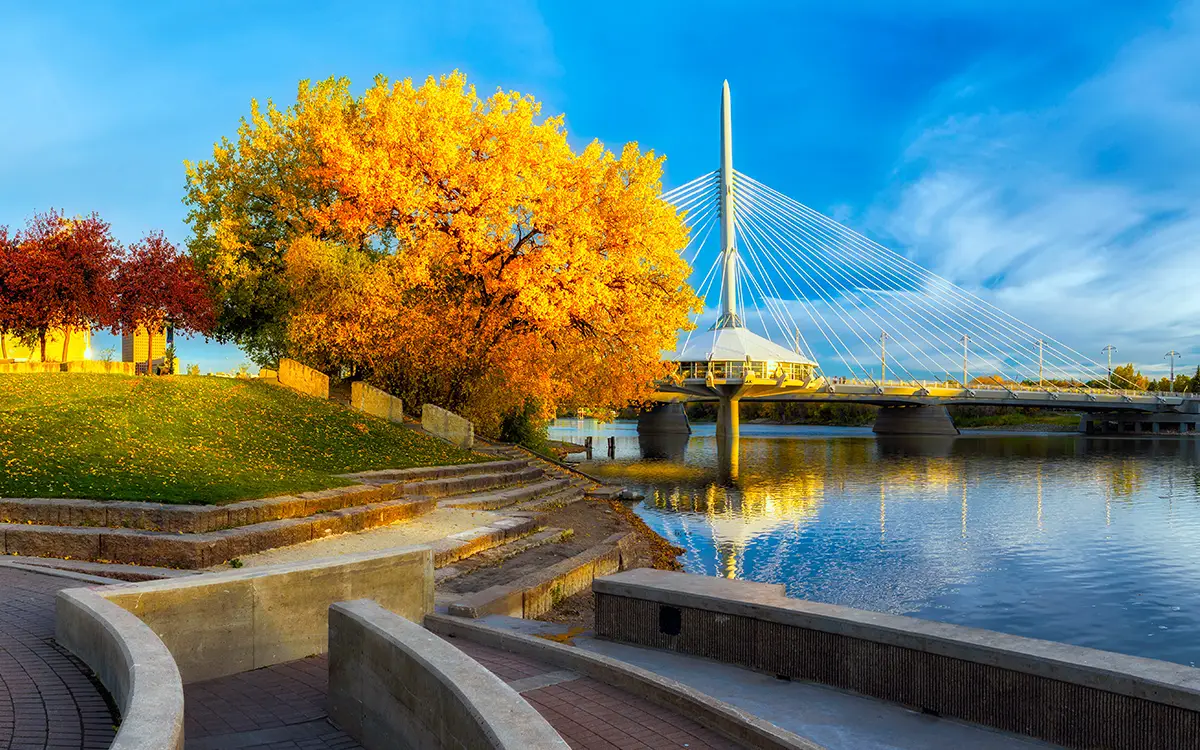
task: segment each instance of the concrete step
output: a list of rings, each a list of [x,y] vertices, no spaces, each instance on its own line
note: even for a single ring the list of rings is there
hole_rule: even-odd
[[[547,528],[522,538],[517,539],[478,553],[455,565],[441,568],[435,571],[435,584],[440,584],[483,567],[499,564],[515,556],[544,545],[558,543],[566,539],[574,532],[569,529]],[[460,598],[462,594],[457,594],[455,598]]]
[[[585,498],[585,490],[589,483],[581,482],[569,482],[566,486],[557,492],[525,501],[513,506],[510,510],[536,514],[543,514],[559,509]]]
[[[559,491],[568,485],[569,481],[565,479],[544,479],[539,476],[540,481],[497,491],[489,491],[460,496],[439,502],[440,506],[468,510],[494,510],[507,507],[518,503]]]
[[[433,551],[435,569],[439,569],[471,557],[479,553],[528,536],[536,532],[542,527],[537,518],[530,515],[505,515],[492,520],[488,525],[453,534],[430,545]]]
[[[373,470],[340,475],[341,477],[370,484],[403,483],[426,480],[433,480],[520,470],[528,467],[531,462],[527,459],[509,459],[447,466]]]
[[[437,500],[428,498],[402,498],[372,504],[317,513],[310,516],[269,521],[203,533],[179,533],[121,528],[74,527],[24,524],[0,524],[0,554],[58,558],[194,570],[220,564],[243,555],[323,538],[330,535],[374,528],[417,517],[437,508]]]
[[[49,568],[71,572],[81,573],[130,582],[176,578],[198,575],[196,571],[187,571],[168,568],[110,563],[102,563],[77,560],[67,560],[52,558],[39,558],[20,556],[11,558],[19,561],[21,565],[42,568]]]
[[[242,501],[221,505],[188,505],[127,501],[103,501],[67,498],[35,499],[10,498],[0,499],[0,523],[43,525],[47,526],[120,528],[177,533],[203,533],[244,526],[255,523],[305,517],[318,513],[367,505],[401,498],[426,499],[448,497],[531,483],[544,477],[543,469],[526,461],[510,461],[454,467],[430,467],[412,471],[410,481],[379,481],[292,495]],[[448,470],[451,476],[438,476]]]

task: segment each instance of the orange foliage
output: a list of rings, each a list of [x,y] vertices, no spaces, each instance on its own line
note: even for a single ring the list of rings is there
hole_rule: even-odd
[[[594,142],[576,154],[567,142],[562,117],[541,118],[534,98],[500,91],[485,100],[457,73],[421,85],[380,79],[360,97],[352,96],[345,79],[301,84],[297,104],[285,111],[254,108],[236,143],[219,143],[212,161],[189,167],[190,203],[205,216],[203,262],[218,283],[231,288],[264,271],[263,253],[278,253],[291,300],[286,343],[293,354],[322,369],[354,367],[411,403],[430,402],[464,412],[490,432],[503,414],[533,398],[548,417],[557,406],[617,407],[646,396],[669,369],[658,361],[700,302],[685,281],[690,270],[677,251],[687,243],[687,229],[672,205],[660,200],[662,159],[628,143],[618,157]],[[253,221],[244,204],[266,206]]]

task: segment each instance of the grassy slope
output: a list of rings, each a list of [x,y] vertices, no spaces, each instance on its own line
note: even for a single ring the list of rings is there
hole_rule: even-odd
[[[187,377],[136,378],[110,375],[68,374],[0,375],[0,497],[75,497],[189,503],[220,503],[346,485],[334,474],[373,469],[473,462],[486,459],[389,423],[267,383],[251,380]]]

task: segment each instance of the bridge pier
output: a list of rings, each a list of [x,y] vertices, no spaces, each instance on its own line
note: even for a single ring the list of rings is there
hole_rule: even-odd
[[[690,435],[691,431],[690,424],[683,403],[675,402],[657,403],[648,410],[641,412],[638,419],[638,434],[659,435]]]
[[[945,406],[931,405],[907,405],[903,406],[881,406],[872,430],[878,435],[930,435],[955,436],[960,434],[953,422]]]
[[[716,434],[717,440],[731,440],[736,441],[740,435],[740,421],[739,417],[740,405],[740,398],[726,396],[722,396],[719,400]]]
[[[1190,412],[1094,412],[1081,414],[1079,431],[1088,435],[1107,434],[1124,434],[1133,435],[1150,434],[1195,435],[1200,434],[1200,415]]]

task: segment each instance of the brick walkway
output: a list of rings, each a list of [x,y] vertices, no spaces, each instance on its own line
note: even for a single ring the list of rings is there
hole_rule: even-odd
[[[669,748],[714,749],[741,747],[675,711],[663,708],[600,682],[523,657],[456,638],[449,641],[505,681],[542,714],[574,750],[665,750]]]
[[[326,707],[327,683],[327,656],[317,656],[226,677],[185,685],[185,734],[187,750],[361,750],[361,745],[328,722]]]
[[[116,717],[101,687],[91,679],[86,666],[54,644],[54,600],[57,590],[86,585],[60,577],[22,571],[0,566],[0,750],[107,749],[113,740]]]

